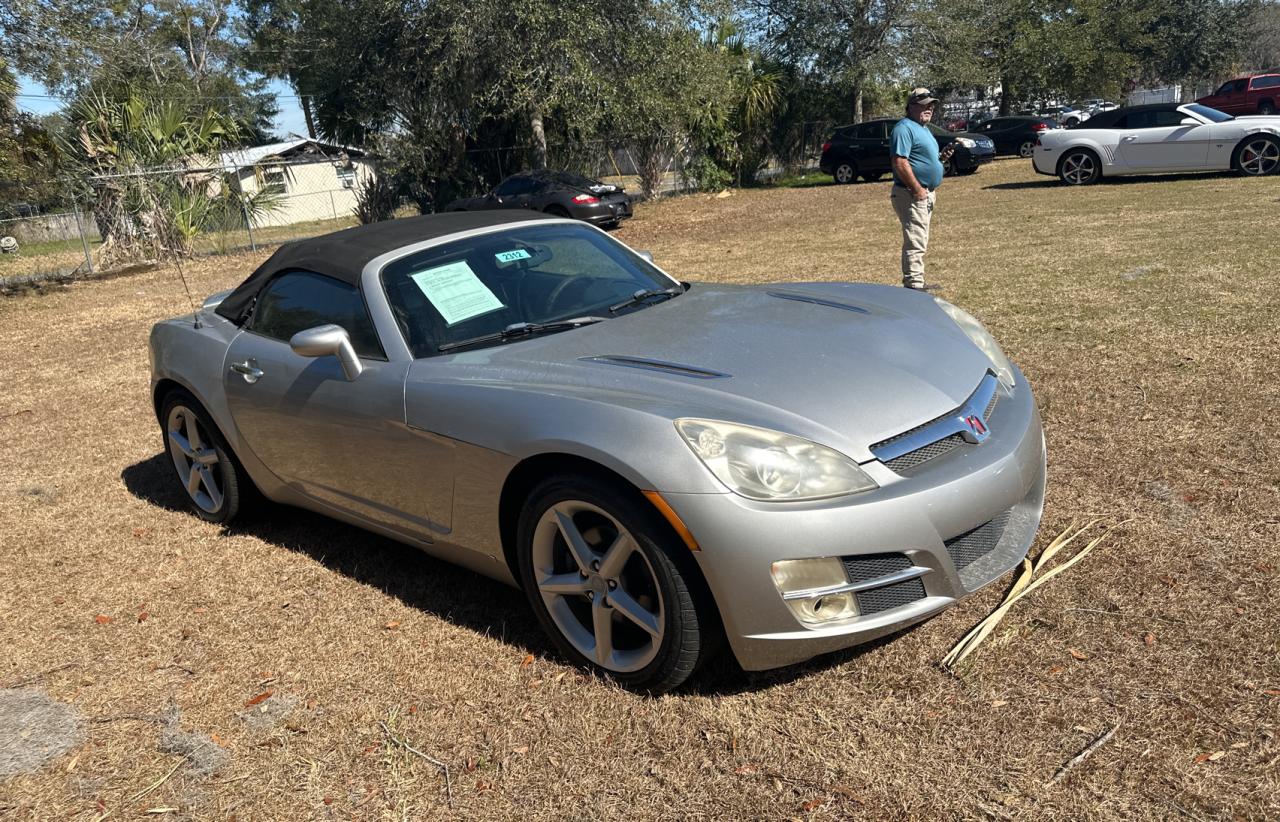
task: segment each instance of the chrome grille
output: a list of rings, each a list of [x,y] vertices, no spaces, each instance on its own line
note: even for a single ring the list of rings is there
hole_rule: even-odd
[[[870,449],[889,469],[901,474],[973,440],[972,436],[964,433],[966,429],[965,417],[980,413],[985,424],[991,417],[999,400],[999,384],[994,374],[989,372],[962,407],[894,436],[873,444]],[[976,405],[986,398],[984,406]]]
[[[1011,510],[975,528],[943,542],[951,557],[956,570],[960,571],[989,553],[996,548],[1011,517]]]
[[[855,596],[860,614],[868,615],[909,604],[926,596],[922,579],[916,578],[876,588],[857,592]],[[906,555],[898,553],[886,553],[843,557],[842,562],[850,582],[855,583],[872,581],[912,567],[912,562]]]

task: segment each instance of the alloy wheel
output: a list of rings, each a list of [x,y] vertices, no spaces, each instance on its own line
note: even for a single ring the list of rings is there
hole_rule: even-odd
[[[835,178],[838,183],[847,184],[853,182],[856,175],[852,166],[846,163],[838,165],[835,172]]]
[[[1093,157],[1086,153],[1080,152],[1068,155],[1064,160],[1061,175],[1066,182],[1075,185],[1082,185],[1092,182],[1097,171],[1096,163]]]
[[[1265,138],[1259,138],[1246,144],[1240,154],[1239,163],[1241,170],[1246,174],[1252,176],[1264,176],[1272,173],[1280,163],[1280,144]]]
[[[180,404],[172,406],[166,421],[166,438],[177,475],[193,503],[203,511],[212,514],[220,510],[225,499],[218,453],[208,436],[202,430],[197,415],[187,406]]]
[[[656,658],[663,643],[665,628],[664,602],[653,565],[630,532],[610,513],[582,500],[566,500],[550,506],[540,518],[532,539],[532,561],[534,580],[546,610],[560,633],[578,652],[608,671],[620,673],[640,670]]]
[[[1035,144],[1034,141],[1024,141],[1019,148],[1019,155],[1023,158],[1029,158],[1033,157]]]

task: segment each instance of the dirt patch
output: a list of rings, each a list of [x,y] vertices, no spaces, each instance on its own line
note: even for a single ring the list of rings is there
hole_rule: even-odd
[[[36,772],[47,763],[71,750],[84,739],[79,715],[74,707],[54,700],[42,691],[35,689],[0,689],[0,779]]]

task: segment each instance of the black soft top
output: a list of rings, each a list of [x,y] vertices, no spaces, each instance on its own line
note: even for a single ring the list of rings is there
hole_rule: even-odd
[[[1132,113],[1150,111],[1175,111],[1183,103],[1154,103],[1122,107],[1095,114],[1087,120],[1081,122],[1077,127],[1081,129],[1098,128],[1107,128],[1113,126],[1120,118]]]
[[[238,324],[245,320],[258,294],[275,275],[290,270],[303,270],[322,274],[358,287],[362,271],[367,263],[387,252],[413,244],[471,230],[536,219],[556,219],[548,215],[526,210],[493,210],[474,212],[455,212],[384,221],[284,244],[216,307],[216,313]]]

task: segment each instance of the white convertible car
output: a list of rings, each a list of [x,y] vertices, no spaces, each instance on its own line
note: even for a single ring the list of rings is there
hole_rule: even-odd
[[[1167,103],[1120,108],[1096,114],[1085,123],[1073,128],[1043,132],[1034,150],[1033,163],[1037,173],[1057,176],[1068,185],[1089,185],[1106,176],[1189,171],[1234,170],[1251,177],[1275,174],[1280,167],[1280,116],[1232,116],[1200,104]]]

